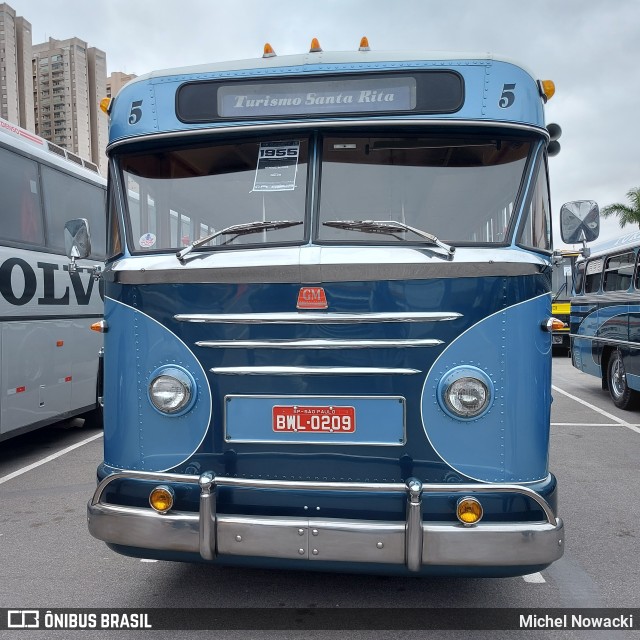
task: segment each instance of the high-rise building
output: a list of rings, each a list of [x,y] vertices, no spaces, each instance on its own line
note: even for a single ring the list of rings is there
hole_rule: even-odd
[[[135,79],[138,75],[134,74],[126,74],[122,72],[112,72],[110,76],[108,76],[106,88],[107,90],[106,97],[115,97],[122,87],[131,80]]]
[[[105,148],[108,136],[108,119],[99,109],[100,100],[107,95],[107,75],[106,54],[77,37],[59,41],[51,37],[48,42],[33,45],[31,23],[17,14],[9,4],[0,1],[0,116],[98,165],[103,174],[106,170]],[[125,79],[122,84],[130,78],[120,73]]]
[[[99,109],[99,100],[106,95],[106,54],[95,47],[88,47],[86,42],[77,37],[61,41],[50,37],[48,42],[32,46],[33,64],[34,105],[36,115],[35,132],[58,145],[94,162],[104,172],[106,168],[107,119]]]
[[[32,37],[31,24],[25,19],[17,15],[14,9],[5,3],[0,3],[0,117],[15,123],[28,130],[34,131],[34,112],[31,63]]]
[[[106,96],[106,84],[107,72],[106,53],[92,46],[88,49],[89,91],[89,102],[90,110],[92,159],[99,166],[101,171],[106,175],[107,158],[105,152],[108,139],[108,117],[100,108],[100,101]]]

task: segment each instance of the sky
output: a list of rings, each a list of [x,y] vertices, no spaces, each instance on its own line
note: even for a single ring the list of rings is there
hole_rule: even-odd
[[[362,36],[367,36],[372,49],[398,51],[488,53],[520,63],[538,79],[553,79],[557,92],[546,106],[546,121],[562,126],[561,153],[549,161],[555,246],[562,249],[557,222],[561,205],[569,200],[595,200],[602,207],[612,203],[627,202],[626,193],[640,184],[640,0],[230,0],[171,0],[4,0],[32,25],[33,45],[49,40],[77,37],[106,52],[108,70],[140,75],[153,70],[213,62],[261,57],[265,41],[271,44],[278,55],[306,53],[312,38],[317,36],[324,51],[356,50]],[[602,221],[600,241],[633,231],[628,225],[623,231],[614,217]]]

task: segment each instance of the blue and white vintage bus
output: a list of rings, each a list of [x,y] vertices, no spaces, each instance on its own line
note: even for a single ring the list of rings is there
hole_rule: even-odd
[[[575,294],[571,302],[571,326],[572,360],[574,366],[584,372],[599,377],[603,388],[609,391],[613,403],[619,408],[628,410],[640,408],[640,270],[638,262],[640,247],[640,232],[635,231],[593,248],[588,255],[576,263],[577,272]]]
[[[372,52],[365,42],[354,52],[326,53],[314,41],[308,54],[277,57],[267,45],[264,58],[155,72],[128,83],[110,105],[108,258],[104,272],[105,316],[104,462],[98,468],[98,487],[88,506],[89,532],[118,552],[135,557],[340,571],[507,576],[537,572],[563,555],[563,522],[557,515],[557,482],[548,467],[551,385],[551,219],[547,157],[558,150],[557,128],[545,126],[543,107],[554,88],[513,63],[486,57]]]

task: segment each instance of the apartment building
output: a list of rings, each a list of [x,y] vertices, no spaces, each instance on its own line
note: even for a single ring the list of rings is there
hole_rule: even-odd
[[[106,95],[106,54],[97,48],[88,46],[86,42],[78,38],[61,40],[49,37],[50,41],[32,46],[32,68],[35,115],[35,133],[97,164],[104,174],[106,167],[105,149],[108,135],[108,121],[99,109],[99,100]]]
[[[122,87],[127,83],[138,76],[134,74],[126,74],[122,72],[114,72],[107,78],[106,93],[106,97],[115,97]]]
[[[32,24],[17,13],[8,3],[0,2],[0,116],[98,165],[102,173],[106,173],[105,149],[108,136],[108,119],[99,109],[100,100],[107,95],[107,65],[105,52],[89,45],[79,38],[60,40],[49,38],[48,42],[33,45],[32,40]]]
[[[35,131],[35,126],[32,81],[32,64],[31,57],[32,37],[31,24],[24,18],[16,15],[15,10],[6,3],[0,3],[0,117],[15,123],[28,130]]]

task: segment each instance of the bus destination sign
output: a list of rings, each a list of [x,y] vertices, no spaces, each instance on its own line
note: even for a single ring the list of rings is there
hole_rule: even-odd
[[[220,116],[228,118],[282,115],[289,115],[383,111],[408,111],[415,108],[415,78],[375,78],[360,80],[339,80],[309,83],[259,84],[221,87],[218,93],[218,109]]]
[[[462,106],[464,93],[462,77],[453,71],[428,71],[412,74],[373,74],[359,77],[343,76],[326,79],[304,78],[290,78],[283,80],[222,82],[218,81],[187,82],[178,89],[176,107],[178,117],[184,122],[202,122],[317,115],[392,113],[452,113]]]

